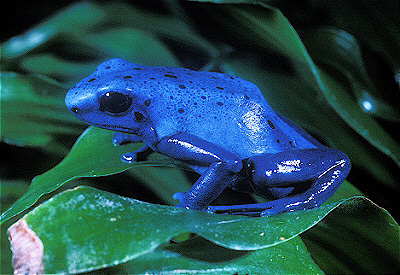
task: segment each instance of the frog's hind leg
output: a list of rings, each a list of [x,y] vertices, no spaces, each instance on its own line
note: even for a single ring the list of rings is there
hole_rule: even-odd
[[[254,189],[259,192],[263,188],[269,188],[304,187],[304,190],[294,195],[262,203],[242,205],[224,206],[212,206],[208,207],[208,212],[234,215],[234,214],[254,216],[267,216],[279,213],[312,208],[320,206],[324,201],[334,194],[347,175],[350,169],[350,162],[347,156],[340,151],[323,147],[314,149],[296,150],[287,151],[275,154],[255,156],[248,161],[248,173],[252,174]]]
[[[236,180],[236,176],[242,169],[242,161],[234,154],[219,146],[196,136],[186,133],[178,133],[171,136],[163,138],[157,145],[157,152],[158,152],[184,162],[189,165],[198,166],[206,168],[200,177],[186,193],[178,193],[173,196],[180,201],[177,207],[200,210],[206,210],[208,205],[229,185]]]

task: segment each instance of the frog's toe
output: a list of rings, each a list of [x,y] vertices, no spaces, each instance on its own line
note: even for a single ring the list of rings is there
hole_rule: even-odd
[[[126,153],[121,156],[121,161],[127,163],[133,163],[137,161],[137,154],[134,152],[129,152],[131,153]]]
[[[173,199],[180,201],[184,198],[185,193],[183,192],[178,192],[172,195]]]
[[[179,202],[175,207],[188,209],[192,209],[204,211],[208,212],[207,208],[194,208],[189,204],[185,198],[188,195],[184,192],[178,192],[172,195],[173,199],[178,200]]]
[[[126,153],[121,156],[122,163],[123,162],[128,163],[132,163],[141,161],[145,161],[147,158],[153,151],[149,146],[145,145],[139,149],[132,152]]]
[[[285,212],[287,212],[286,205],[285,205],[274,203],[274,201],[270,201],[272,202],[269,202],[269,205],[265,205],[266,209],[261,212],[260,215],[260,216],[264,217],[266,216],[270,216],[278,214]]]
[[[242,215],[258,217],[262,215],[261,214],[265,209],[265,203],[260,203],[262,204],[254,204],[240,205],[218,206],[208,206],[207,211],[207,212],[216,214],[237,215]]]
[[[261,203],[242,205],[217,206],[210,206],[207,208],[207,212],[219,214],[238,215],[242,215],[258,217],[263,216],[269,216],[294,210],[290,206],[289,208],[290,202],[284,198],[280,199]]]

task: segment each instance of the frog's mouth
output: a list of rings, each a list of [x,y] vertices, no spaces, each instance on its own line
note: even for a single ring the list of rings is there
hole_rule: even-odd
[[[106,124],[95,122],[92,120],[83,118],[83,117],[76,115],[78,114],[71,109],[71,111],[78,119],[87,124],[92,126],[100,128],[118,132],[122,132],[132,134],[134,134],[131,128],[122,126],[112,126],[108,124]]]
[[[117,126],[111,127],[110,125],[97,123],[89,123],[92,125],[96,127],[97,127],[101,128],[118,132],[121,132],[130,134],[134,134],[131,128],[121,126]]]

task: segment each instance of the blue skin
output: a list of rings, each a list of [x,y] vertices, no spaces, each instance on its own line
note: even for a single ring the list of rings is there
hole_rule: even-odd
[[[302,129],[272,109],[268,104],[257,87],[253,84],[237,77],[211,72],[200,72],[179,68],[151,67],[136,65],[120,59],[111,59],[98,66],[94,73],[82,80],[69,91],[65,100],[70,111],[81,120],[91,125],[115,131],[113,142],[116,145],[142,141],[146,144],[140,149],[122,156],[122,160],[126,162],[140,161],[155,151],[185,163],[202,175],[187,193],[176,193],[173,197],[180,201],[178,207],[201,210],[214,213],[235,214],[254,216],[266,216],[284,212],[307,209],[319,206],[335,192],[350,171],[350,162],[347,156],[340,151],[323,146]],[[256,204],[225,206],[208,206],[228,186],[235,190],[261,195],[271,201]]]

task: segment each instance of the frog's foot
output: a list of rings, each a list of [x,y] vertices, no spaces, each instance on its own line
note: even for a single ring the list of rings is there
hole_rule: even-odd
[[[252,204],[242,205],[216,206],[209,206],[206,211],[207,212],[216,214],[235,215],[243,215],[257,217],[266,216],[275,214],[283,212],[282,210],[283,210],[281,206],[277,205],[275,206],[277,206],[274,210],[267,202],[265,203]],[[267,211],[266,209],[272,212],[269,212],[265,215],[262,214]],[[273,214],[272,211],[274,212]]]
[[[326,180],[325,184],[320,185],[316,183],[309,189],[305,192],[300,194],[283,198],[261,203],[243,205],[221,206],[210,206],[207,208],[207,212],[219,214],[238,215],[254,216],[259,217],[275,215],[281,213],[314,208],[319,206],[326,200],[319,197],[321,193],[325,196],[326,188],[330,185],[330,180]],[[333,190],[328,190],[329,193],[337,190],[338,184],[336,188],[334,185]],[[332,175],[331,179],[336,176]]]
[[[274,215],[280,213],[308,209],[320,206],[324,201],[334,194],[347,175],[350,169],[350,162],[346,155],[339,151],[333,149],[321,148],[322,149],[298,150],[288,151],[269,156],[251,159],[249,165],[251,171],[259,170],[255,179],[253,175],[253,182],[258,191],[265,189],[277,187],[300,187],[305,188],[302,192],[289,196],[266,202],[254,204],[226,206],[209,206],[207,212],[236,215],[263,216]]]
[[[123,133],[119,132],[114,132],[112,142],[114,146],[117,146],[124,145],[137,142],[141,142],[142,141],[139,136],[132,134]]]
[[[185,197],[185,193],[183,192],[178,192],[172,195],[173,199],[178,200],[179,202],[183,201]],[[177,207],[186,208],[180,203],[177,205],[175,206]]]
[[[147,158],[153,151],[149,146],[145,145],[139,149],[132,152],[126,153],[121,156],[121,160],[124,162],[128,163],[132,163],[146,160]]]
[[[289,198],[284,198],[267,202],[254,204],[241,205],[219,206],[210,206],[207,208],[207,212],[212,213],[218,214],[237,215],[243,215],[256,217],[269,216],[285,212],[297,210],[302,210],[314,207],[318,205],[310,206],[309,204],[307,208],[304,204],[301,209],[296,209],[292,206],[289,210],[291,203]]]

